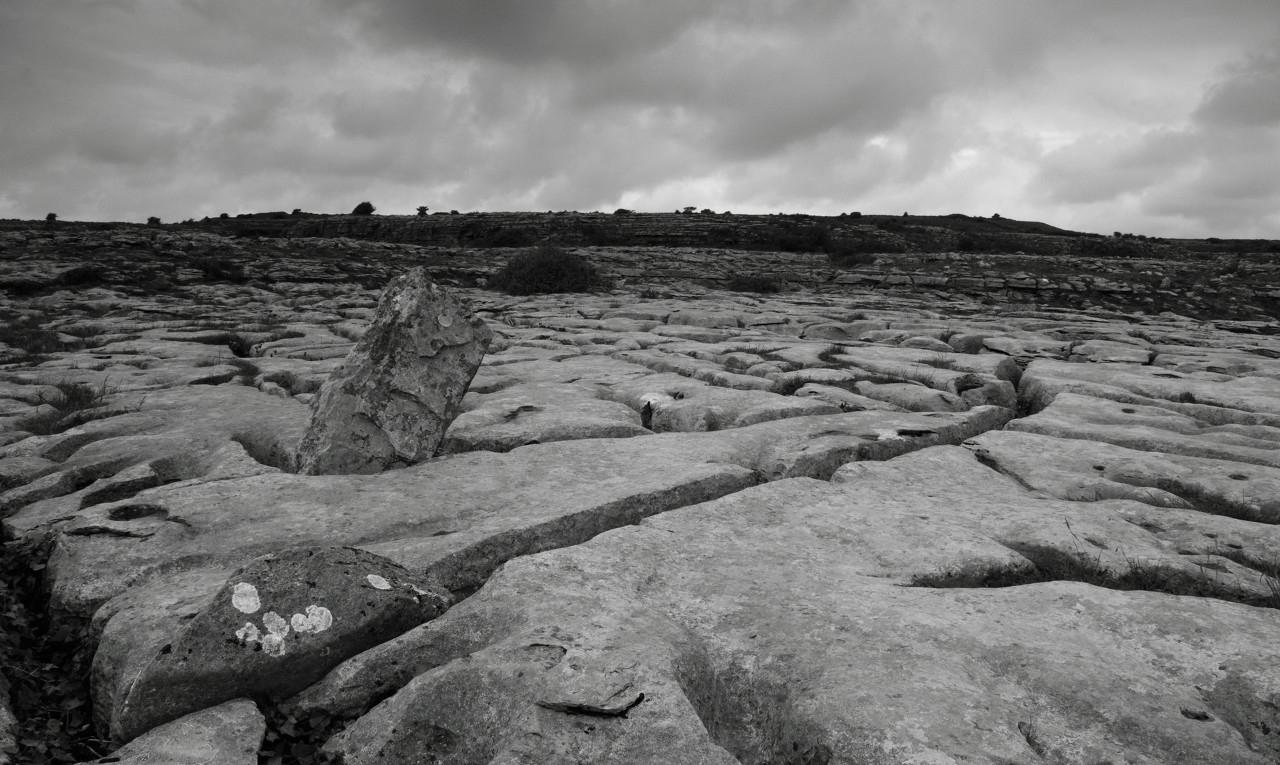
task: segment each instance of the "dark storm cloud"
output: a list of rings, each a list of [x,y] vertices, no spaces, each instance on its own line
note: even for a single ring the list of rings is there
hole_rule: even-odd
[[[1231,127],[1280,127],[1280,36],[1267,49],[1250,56],[1235,66],[1231,67],[1227,76],[1210,87],[1203,102],[1192,117],[1204,125]]]
[[[1280,160],[1280,57],[1275,46],[1277,40],[1220,68],[1214,79],[1201,88],[1201,98],[1182,126],[1120,135],[1103,135],[1079,140],[1048,155],[1039,170],[1039,189],[1055,202],[1094,203],[1130,198],[1139,213],[1184,219],[1206,234],[1224,228],[1256,236],[1280,230],[1280,176],[1274,170]]]
[[[344,210],[369,197],[385,212],[411,212],[418,203],[446,209],[672,209],[690,204],[737,211],[895,209],[1036,217],[1079,228],[1253,235],[1275,225],[1277,178],[1261,169],[1279,164],[1280,8],[1273,0],[1109,2],[862,0],[432,0],[5,0],[0,12],[0,216],[177,217],[261,209]]]

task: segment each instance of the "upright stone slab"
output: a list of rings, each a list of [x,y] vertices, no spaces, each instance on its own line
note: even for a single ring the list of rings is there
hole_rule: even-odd
[[[455,296],[431,281],[421,267],[394,279],[381,296],[370,328],[314,399],[310,425],[298,448],[298,470],[303,474],[374,473],[419,462],[433,456],[458,408],[493,336],[488,327]]]

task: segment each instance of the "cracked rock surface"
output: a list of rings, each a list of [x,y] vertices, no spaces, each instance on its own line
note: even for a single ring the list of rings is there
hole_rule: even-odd
[[[4,534],[44,569],[40,595],[53,622],[77,625],[92,662],[94,723],[119,746],[120,762],[252,762],[258,748],[284,739],[344,762],[646,763],[1274,763],[1280,756],[1280,343],[1276,324],[985,304],[952,294],[908,297],[839,284],[762,296],[725,292],[674,278],[661,294],[622,285],[610,293],[515,298],[472,287],[450,286],[492,339],[437,446],[376,475],[309,475],[294,459],[314,406],[377,315],[380,290],[419,250],[364,244],[358,266],[344,245],[317,240],[284,263],[240,253],[244,281],[212,280],[183,253],[220,246],[210,234],[155,244],[92,231],[102,240],[102,280],[69,286],[55,281],[72,263],[52,247],[0,262],[0,278],[48,274],[52,288],[2,298],[10,326],[0,358],[0,505]]]

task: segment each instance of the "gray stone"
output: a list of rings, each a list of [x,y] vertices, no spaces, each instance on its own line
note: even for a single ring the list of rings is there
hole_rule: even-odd
[[[17,752],[18,721],[11,708],[11,701],[8,680],[0,674],[0,765],[10,765],[14,762],[13,757]]]
[[[1123,403],[1071,393],[1059,393],[1048,406],[1035,414],[1009,423],[1009,429],[1058,437],[1098,441],[1141,451],[1154,451],[1280,467],[1280,428],[1262,425],[1212,425],[1165,407]]]
[[[1029,563],[1000,539],[1033,539],[1034,530],[1072,505],[1035,498],[958,449],[943,448],[884,463],[856,463],[857,480],[840,486],[800,478],[768,484],[602,535],[585,544],[511,561],[477,593],[431,624],[401,636],[400,649],[413,665],[412,680],[329,742],[326,748],[352,764],[394,760],[413,752],[497,762],[726,762],[720,748],[742,762],[781,762],[798,752],[809,762],[1171,762],[1270,763],[1280,752],[1273,701],[1280,684],[1280,625],[1270,611],[1219,600],[1111,590],[1069,581],[986,589],[908,586],[920,575],[966,567],[1025,571]],[[1130,553],[1176,558],[1140,528],[1116,517],[1105,526]],[[1071,515],[1072,528],[1100,510],[1086,505]],[[948,469],[947,482],[920,480]],[[1092,539],[1102,526],[1076,531]]]
[[[451,293],[437,285],[419,267],[393,280],[381,296],[372,324],[343,363],[324,384],[313,403],[311,423],[298,448],[298,469],[305,474],[374,473],[423,461],[435,454],[493,335],[486,324]]]
[[[515,385],[487,395],[468,395],[463,404],[465,410],[451,423],[441,448],[444,454],[475,450],[506,451],[528,444],[587,438],[615,438],[648,435],[649,431],[642,427],[639,413],[623,404],[597,398],[597,391],[586,385],[547,384]]]
[[[247,699],[237,699],[188,714],[159,726],[131,741],[107,757],[80,764],[115,763],[125,765],[256,765],[267,722],[253,702]]]
[[[856,392],[862,396],[886,402],[907,411],[926,412],[950,412],[963,411],[969,408],[969,404],[959,395],[913,383],[895,383],[879,384],[868,382],[859,382],[855,387]]]
[[[1112,499],[1129,499],[1157,507],[1186,508],[1268,524],[1280,524],[1280,468],[1238,462],[1132,449],[1096,441],[1055,437],[1013,430],[987,432],[964,442],[981,460],[1033,488],[1063,499],[1088,502]]]
[[[113,738],[125,742],[152,728],[184,714],[239,697],[286,697],[304,688],[342,660],[437,616],[447,608],[450,599],[425,579],[380,556],[352,548],[295,548],[256,559],[231,576],[211,601],[121,692],[110,725]]]

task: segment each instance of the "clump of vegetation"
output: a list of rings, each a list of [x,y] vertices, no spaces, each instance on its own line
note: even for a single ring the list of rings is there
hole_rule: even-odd
[[[377,210],[372,203],[368,201],[363,201],[357,205],[356,205],[351,214],[354,215],[371,215]]]
[[[17,541],[5,543],[0,553],[0,668],[10,684],[10,696],[18,721],[16,763],[70,763],[100,758],[110,750],[109,742],[96,737],[92,719],[89,680],[93,643],[87,639],[88,624],[63,619],[56,622],[48,616],[43,581],[47,547]]]
[[[105,377],[100,385],[95,387],[86,383],[76,382],[58,382],[53,385],[58,393],[43,399],[42,403],[51,407],[21,421],[20,428],[35,435],[49,435],[59,433],[91,419],[86,413],[102,404],[112,391]]]
[[[516,255],[498,272],[489,281],[489,286],[512,295],[525,295],[564,292],[587,292],[606,287],[606,282],[593,265],[576,253],[568,252],[553,245],[545,245]]]
[[[10,363],[20,361],[29,361],[63,349],[62,343],[56,332],[47,329],[26,327],[5,322],[0,324],[0,342],[19,352],[18,353],[4,354],[0,351],[0,363]]]
[[[731,277],[725,284],[725,288],[731,291],[765,293],[778,293],[782,291],[782,284],[776,277],[760,274],[738,274]]]
[[[106,274],[101,268],[91,265],[80,265],[72,268],[60,274],[57,280],[59,285],[78,287],[97,285],[107,281]]]
[[[242,284],[247,282],[248,278],[242,265],[227,258],[211,257],[196,258],[191,264],[200,271],[208,281],[223,281],[235,284]]]
[[[874,264],[877,260],[876,254],[902,250],[902,246],[873,240],[838,239],[829,241],[826,245],[827,258],[830,265],[836,268],[847,268],[870,265]]]

